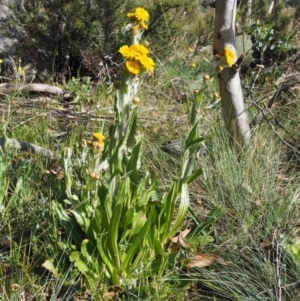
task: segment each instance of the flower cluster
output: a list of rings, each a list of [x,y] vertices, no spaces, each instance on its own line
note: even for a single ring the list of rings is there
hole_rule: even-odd
[[[93,136],[92,143],[91,143],[94,148],[94,149],[99,150],[103,150],[105,142],[105,137],[100,133],[97,132],[93,134]]]
[[[148,72],[148,73],[152,73],[154,69],[155,64],[153,60],[148,56],[149,52],[149,50],[144,46],[140,44],[134,44],[130,46],[125,45],[121,47],[120,47],[119,51],[126,60],[126,69],[128,73],[133,75],[137,75],[143,71],[144,70]]]
[[[128,13],[127,15],[133,25],[132,27],[132,31],[144,30],[148,29],[148,27],[147,23],[149,19],[149,15],[148,11],[140,7],[137,7],[135,11],[131,13]]]
[[[93,135],[92,140],[90,140],[82,139],[81,144],[82,147],[84,148],[88,146],[92,148],[98,153],[102,153],[102,152],[104,148],[105,142],[106,137],[101,134],[102,133],[96,132]]]

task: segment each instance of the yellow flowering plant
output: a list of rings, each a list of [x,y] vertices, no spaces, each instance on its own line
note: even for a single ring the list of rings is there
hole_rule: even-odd
[[[142,135],[137,129],[137,106],[141,103],[137,95],[141,75],[153,72],[155,65],[149,54],[149,49],[133,36],[133,43],[129,46],[122,46],[119,51],[125,60],[120,82],[115,85],[116,92],[114,108],[115,114],[115,121],[110,127],[106,138],[101,132],[94,133],[91,140],[83,140],[79,152],[67,148],[64,154],[64,165],[66,192],[67,198],[65,202],[71,207],[67,210],[59,206],[55,206],[57,213],[65,223],[69,225],[67,229],[73,229],[71,214],[79,225],[84,234],[83,238],[75,231],[70,233],[76,242],[75,251],[73,245],[69,257],[76,267],[85,277],[88,287],[94,287],[102,279],[109,285],[117,286],[121,290],[128,288],[134,288],[141,277],[150,277],[154,275],[162,275],[166,270],[184,262],[187,254],[178,249],[172,250],[168,248],[172,239],[181,228],[189,208],[189,184],[203,172],[195,165],[195,153],[198,145],[201,140],[198,133],[198,119],[193,123],[189,134],[185,142],[185,150],[182,160],[180,173],[160,199],[157,195],[157,181],[142,164]],[[139,30],[144,30],[144,23],[148,21],[150,15],[144,10],[139,8],[127,15],[132,25],[142,24]],[[199,227],[204,226],[199,222]]]

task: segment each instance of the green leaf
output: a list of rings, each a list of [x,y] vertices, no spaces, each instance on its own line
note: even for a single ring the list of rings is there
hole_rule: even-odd
[[[162,201],[162,203],[164,207],[159,216],[159,221],[158,230],[161,242],[164,242],[165,238],[167,237],[174,214],[174,212],[176,201],[178,197],[179,191],[179,184],[177,181],[173,181],[170,188],[169,187],[169,191],[165,196]]]
[[[82,242],[81,247],[81,251],[86,260],[91,263],[94,264],[95,258],[94,260],[92,256],[95,251],[96,247],[94,246],[92,242],[87,239],[84,239]]]
[[[55,267],[52,259],[48,259],[50,260],[46,260],[42,265],[42,267],[46,269],[52,273],[56,278],[57,276],[58,278],[59,274],[56,268]]]
[[[115,265],[118,271],[120,268],[120,261],[118,247],[118,234],[119,224],[122,212],[123,206],[123,202],[119,202],[115,207],[113,213],[110,224],[110,226],[108,234],[108,245],[111,249],[111,253],[112,259],[116,260],[116,265]]]
[[[137,234],[131,245],[129,247],[125,254],[122,256],[121,269],[121,270],[126,272],[127,276],[128,275],[131,269],[131,262],[134,257],[138,255],[137,252],[138,248],[142,246],[142,243],[145,238],[146,233],[148,232],[149,226],[150,226],[149,221],[147,221],[141,230],[139,234]]]
[[[186,217],[190,202],[189,201],[189,192],[187,183],[183,183],[181,187],[181,193],[180,202],[178,210],[177,215],[170,230],[165,238],[165,239],[169,239],[176,235],[176,233],[182,226],[183,222],[185,218]]]
[[[100,201],[100,205],[99,206],[96,210],[100,213],[101,218],[101,222],[102,226],[104,229],[108,229],[112,214],[112,201],[109,194],[108,189],[103,185],[101,185],[98,189],[98,196]]]
[[[85,259],[83,255],[79,252],[77,251],[75,251],[70,254],[69,258],[72,263],[73,261],[75,265],[82,274],[86,275],[86,274],[88,271],[89,270],[86,264],[85,263]]]
[[[90,220],[90,216],[87,216],[86,212],[77,210],[70,210],[70,212],[72,212],[75,217],[76,220],[86,234],[89,231],[91,219]]]
[[[128,134],[127,142],[127,146],[131,146],[134,142],[136,133],[137,123],[137,111],[135,108],[132,112],[131,117],[128,124],[128,129],[130,130]]]
[[[129,162],[128,163],[126,167],[126,173],[129,173],[130,178],[134,184],[137,184],[138,182],[138,171],[140,167],[140,157],[141,141],[140,141],[133,147]]]
[[[111,278],[114,285],[118,285],[119,283],[118,272],[117,274],[116,264],[114,258],[111,257],[110,248],[108,247],[107,238],[108,238],[106,234],[103,234],[97,241],[97,248],[100,254],[101,258],[105,264],[106,269]]]
[[[203,174],[203,170],[201,169],[199,169],[193,173],[189,176],[188,176],[183,179],[183,183],[191,184],[189,183],[191,183],[202,174]]]
[[[193,126],[189,133],[188,137],[185,142],[185,144],[186,150],[192,143],[193,145],[193,141],[198,138],[198,125],[200,120],[197,120],[193,125]]]
[[[148,175],[146,175],[141,181],[139,185],[135,196],[135,200],[137,201],[137,205],[140,206],[146,206],[155,191],[157,185],[157,181],[154,177],[154,179],[151,179],[151,184],[149,188],[147,190],[145,189],[146,183],[148,179]]]

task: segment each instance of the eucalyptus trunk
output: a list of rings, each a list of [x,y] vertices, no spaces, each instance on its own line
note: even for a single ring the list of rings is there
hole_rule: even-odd
[[[235,146],[242,146],[250,143],[250,129],[244,103],[240,80],[239,71],[237,66],[225,67],[222,72],[218,76],[220,95],[223,114],[228,131],[233,140]],[[215,22],[213,48],[214,55],[218,54],[219,56],[223,56],[225,47],[229,47],[234,53],[237,59],[235,44],[235,25],[236,7],[237,3],[236,0],[215,0]]]

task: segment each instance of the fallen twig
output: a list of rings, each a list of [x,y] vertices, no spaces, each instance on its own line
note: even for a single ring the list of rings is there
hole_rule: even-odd
[[[30,152],[35,154],[42,155],[42,156],[50,159],[54,159],[55,156],[53,152],[47,149],[40,146],[23,141],[17,140],[18,139],[5,138],[1,137],[3,138],[0,138],[0,147],[4,146],[5,144],[14,149],[21,150],[21,151]]]
[[[72,98],[72,94],[56,86],[45,84],[32,83],[23,85],[21,84],[3,83],[1,84],[0,85],[0,90],[3,90],[7,92],[16,91],[23,91],[34,92],[47,93],[61,96],[64,100]]]

